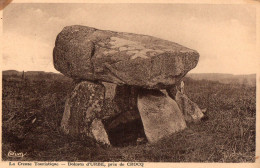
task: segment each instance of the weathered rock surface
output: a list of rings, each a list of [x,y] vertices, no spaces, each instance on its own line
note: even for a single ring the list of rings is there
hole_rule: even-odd
[[[162,138],[170,135],[175,132],[180,131],[186,128],[186,123],[184,119],[183,115],[178,106],[176,102],[166,94],[158,90],[142,90],[142,92],[139,92],[137,104],[138,104],[138,108],[142,119],[145,134],[149,142],[152,143],[156,142]]]
[[[90,128],[93,121],[93,120],[102,118],[103,114],[102,115],[102,110],[104,102],[105,90],[104,86],[101,84],[84,81],[77,84],[75,88],[68,99],[67,99],[63,116],[61,124],[61,126],[66,133],[72,135],[72,136],[85,137],[93,137],[93,135]]]
[[[104,82],[101,83],[105,86],[105,97],[103,109],[104,112],[102,113],[104,114],[102,118],[103,122],[104,121],[108,120],[120,114],[121,112],[116,102],[114,101],[116,89],[116,84]]]
[[[89,27],[76,25],[65,27],[57,37],[53,53],[54,65],[55,69],[67,76],[76,79],[81,79],[95,81],[102,81],[114,83],[120,85],[124,84],[134,86],[139,86],[145,88],[153,88],[162,89],[174,84],[176,81],[181,79],[185,74],[196,66],[198,62],[199,56],[198,52],[180,45],[176,43],[149,36],[127,33],[100,30]]]
[[[101,83],[105,86],[106,90],[105,95],[105,99],[114,99],[117,85],[112,83],[103,82]]]
[[[115,95],[114,99],[117,104],[118,104],[121,111],[135,110],[138,111],[137,106],[137,100],[138,92],[138,88],[131,86],[125,85],[119,86],[119,84],[116,88]]]
[[[184,94],[178,91],[177,92],[176,96],[176,101],[183,114],[186,121],[189,122],[197,122],[201,120],[204,116],[203,112],[201,110],[196,103],[195,103],[188,98],[187,95]]]

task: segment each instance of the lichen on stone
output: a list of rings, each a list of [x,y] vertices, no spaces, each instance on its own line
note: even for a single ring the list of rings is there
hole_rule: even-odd
[[[131,59],[133,59],[140,58],[138,57],[145,59],[150,57],[148,56],[154,56],[158,54],[163,53],[163,51],[162,50],[154,49],[148,49],[139,42],[136,42],[120,38],[115,37],[111,37],[111,41],[108,43],[110,44],[112,49],[117,49],[121,52],[123,51],[127,51],[126,53],[127,55],[131,55]],[[104,54],[111,54],[115,53],[115,50],[111,50],[109,51],[105,51]]]

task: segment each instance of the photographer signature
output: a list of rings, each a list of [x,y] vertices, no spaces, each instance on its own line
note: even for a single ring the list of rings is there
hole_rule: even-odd
[[[26,153],[21,152],[17,153],[16,151],[9,151],[8,153],[8,157],[21,157],[22,158],[26,155],[28,154]]]

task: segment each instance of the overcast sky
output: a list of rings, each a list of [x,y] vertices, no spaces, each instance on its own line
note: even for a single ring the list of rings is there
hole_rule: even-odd
[[[55,40],[57,35],[62,29],[65,26],[77,24],[90,26],[96,28],[117,31],[137,33],[150,35],[176,42],[187,47],[197,50],[200,54],[200,59],[196,68],[190,72],[199,73],[228,73],[241,74],[256,73],[256,69],[258,61],[256,54],[256,12],[254,7],[249,5],[190,5],[184,4],[180,5],[176,4],[13,4],[8,5],[4,10],[3,29],[4,35],[3,62],[3,70],[13,69],[21,71],[36,70],[51,72],[58,72],[53,68],[52,55]]]

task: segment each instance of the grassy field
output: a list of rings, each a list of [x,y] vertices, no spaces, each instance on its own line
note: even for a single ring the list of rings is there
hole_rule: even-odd
[[[97,144],[90,139],[83,142],[71,137],[64,135],[60,129],[60,122],[62,117],[66,95],[73,89],[73,82],[67,78],[57,80],[45,78],[29,78],[23,79],[18,76],[3,76],[2,113],[3,126],[2,129],[2,154],[3,160],[50,161],[134,161],[157,162],[255,162],[255,133],[256,111],[256,88],[244,85],[232,84],[223,84],[216,82],[202,80],[198,81],[186,79],[186,92],[190,99],[197,103],[202,108],[207,108],[207,114],[210,120],[196,124],[191,124],[183,131],[166,138],[155,144],[147,144],[118,148]],[[28,154],[23,158],[11,158],[7,156],[9,151],[23,152]]]

